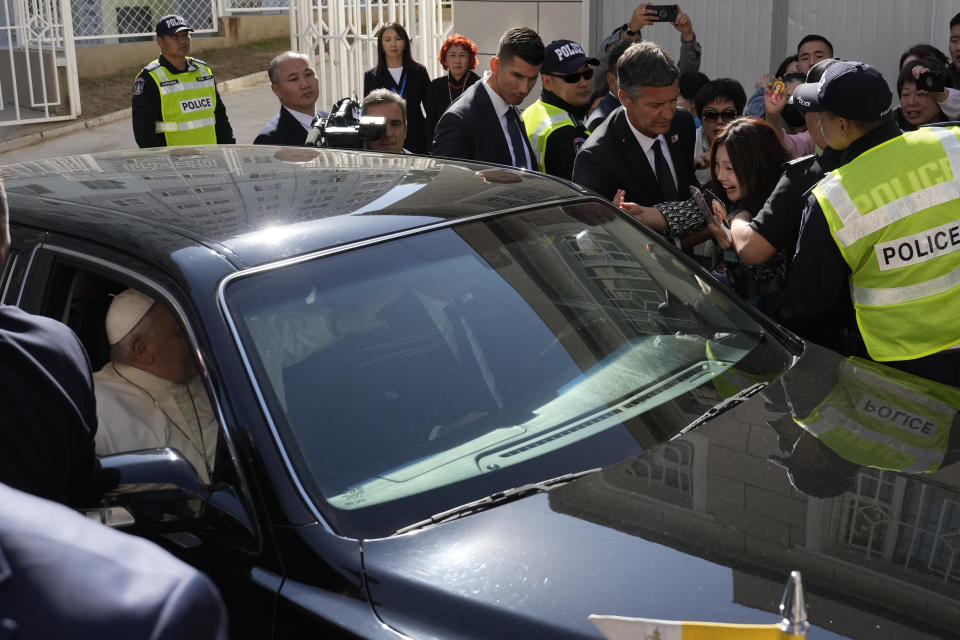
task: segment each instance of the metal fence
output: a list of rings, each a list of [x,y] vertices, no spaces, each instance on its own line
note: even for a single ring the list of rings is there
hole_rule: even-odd
[[[0,126],[72,118],[76,116],[79,92],[76,70],[76,60],[72,38],[70,6],[43,0],[0,0]],[[57,80],[62,72],[65,78],[63,84]]]
[[[438,52],[443,40],[452,28],[452,0],[324,0],[321,4],[314,0],[290,0],[292,48],[309,55],[316,69],[330,69],[330,83],[321,83],[320,105],[330,105],[338,99],[354,92],[361,95],[363,72],[375,66],[377,59],[376,34],[381,25],[387,22],[397,22],[403,24],[411,39],[411,50],[413,57],[425,65],[430,76],[435,77],[439,74]]]
[[[226,15],[276,13],[285,13],[289,11],[289,0],[221,0],[221,15]]]
[[[155,25],[162,16],[173,13],[181,14],[197,33],[217,32],[218,26],[218,5],[212,0],[70,0],[73,17],[73,35],[78,42],[86,44],[98,44],[108,41],[155,37]]]

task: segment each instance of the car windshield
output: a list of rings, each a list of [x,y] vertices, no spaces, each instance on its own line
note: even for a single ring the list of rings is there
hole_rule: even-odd
[[[346,536],[376,537],[481,496],[529,482],[614,463],[670,439],[713,405],[757,383],[776,379],[793,357],[728,292],[639,227],[595,201],[522,211],[417,234],[249,274],[229,283],[224,299],[275,428],[302,483],[333,527]]]

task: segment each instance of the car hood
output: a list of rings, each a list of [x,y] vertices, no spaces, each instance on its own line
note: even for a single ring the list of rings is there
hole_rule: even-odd
[[[935,471],[904,473],[881,461],[872,466],[842,458],[812,436],[831,409],[865,405],[876,414],[878,406],[909,407],[914,418],[941,409],[948,433],[957,433],[956,391],[855,359],[844,360],[813,346],[783,378],[739,406],[666,443],[558,488],[411,533],[363,543],[365,571],[374,608],[385,623],[413,637],[587,637],[600,637],[587,618],[591,614],[758,624],[779,622],[778,606],[790,571],[801,570],[811,628],[809,637],[943,637],[960,625],[960,513],[960,465],[943,464]]]

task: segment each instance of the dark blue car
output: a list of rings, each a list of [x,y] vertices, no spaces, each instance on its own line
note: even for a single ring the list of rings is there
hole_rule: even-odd
[[[2,301],[62,320],[80,335],[97,370],[109,360],[102,324],[111,295],[130,286],[170,308],[189,339],[220,427],[215,466],[207,484],[175,449],[132,452],[103,458],[115,486],[91,512],[124,529],[155,541],[209,574],[224,592],[236,637],[497,638],[599,638],[589,614],[744,623],[777,623],[781,592],[792,570],[803,574],[811,637],[926,638],[955,636],[960,628],[960,469],[954,464],[960,391],[806,344],[756,312],[673,246],[592,194],[550,176],[438,159],[319,149],[224,146],[79,156],[0,167],[10,201],[13,246],[0,281]]]

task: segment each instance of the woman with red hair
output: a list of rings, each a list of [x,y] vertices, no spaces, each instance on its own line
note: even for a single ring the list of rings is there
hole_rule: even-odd
[[[435,79],[431,82],[429,98],[426,104],[428,135],[432,141],[434,128],[440,117],[454,100],[460,96],[466,89],[481,78],[472,71],[478,64],[476,44],[464,36],[455,33],[446,38],[439,52],[439,60],[442,66],[448,73]]]

